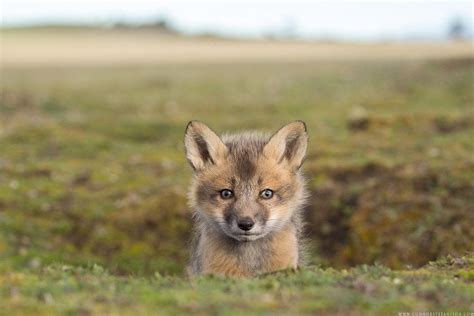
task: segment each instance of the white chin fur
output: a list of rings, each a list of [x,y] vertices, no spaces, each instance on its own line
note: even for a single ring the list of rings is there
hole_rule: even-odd
[[[243,242],[247,242],[254,241],[261,238],[265,236],[265,234],[260,234],[256,235],[228,235],[231,237],[239,241]]]

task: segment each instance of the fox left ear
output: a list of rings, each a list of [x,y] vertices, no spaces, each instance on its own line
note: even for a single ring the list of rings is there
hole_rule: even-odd
[[[198,121],[192,121],[188,123],[185,133],[185,147],[187,160],[195,171],[200,171],[212,164],[216,164],[217,163],[226,157],[228,150],[226,146],[219,137],[219,136],[203,123]]]
[[[302,121],[295,121],[284,126],[273,135],[265,146],[263,152],[266,157],[274,157],[280,163],[286,163],[289,167],[295,171],[299,169],[301,166],[305,157],[307,148],[308,136],[306,128],[306,124]]]

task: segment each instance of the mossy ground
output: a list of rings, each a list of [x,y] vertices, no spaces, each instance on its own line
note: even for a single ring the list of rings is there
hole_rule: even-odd
[[[434,269],[409,270],[446,255],[460,256],[473,250],[474,169],[473,58],[441,60],[316,61],[311,62],[155,65],[131,67],[68,67],[2,68],[0,107],[0,265],[7,307],[17,311],[93,311],[149,311],[158,306],[186,311],[206,312],[255,310],[312,311],[391,311],[407,309],[466,308],[472,291],[472,270],[456,272]],[[182,141],[185,125],[191,119],[203,120],[219,132],[247,129],[275,130],[290,120],[305,119],[311,137],[305,168],[312,197],[306,210],[312,263],[341,269],[378,262],[400,273],[376,266],[346,270],[311,268],[298,272],[284,272],[255,280],[237,281],[206,278],[189,283],[180,277],[188,255],[187,243],[191,230],[190,212],[185,201],[191,171],[184,158]],[[105,266],[108,274],[75,267],[95,265]],[[370,276],[378,269],[384,272],[377,280]],[[149,277],[157,272],[167,277]]]
[[[474,257],[470,255],[460,258],[445,258],[416,270],[394,271],[380,265],[366,266],[340,270],[331,268],[309,267],[296,271],[286,271],[265,275],[252,279],[233,279],[218,277],[203,277],[191,280],[179,277],[155,275],[147,277],[117,276],[111,275],[98,264],[87,268],[55,265],[28,272],[10,272],[0,275],[1,280],[0,293],[2,311],[8,315],[32,314],[39,315],[59,314],[68,315],[117,315],[121,314],[160,315],[309,315],[320,313],[335,315],[396,315],[403,312],[444,312],[448,311],[467,312],[473,310],[474,284]]]

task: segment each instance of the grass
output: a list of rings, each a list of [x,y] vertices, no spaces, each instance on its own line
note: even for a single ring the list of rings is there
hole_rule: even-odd
[[[42,69],[6,69],[2,84],[0,145],[2,149],[0,168],[1,247],[6,255],[0,266],[27,267],[31,260],[38,259],[46,265],[57,260],[80,264],[96,262],[120,273],[180,273],[187,257],[186,242],[191,231],[190,214],[186,204],[186,191],[192,172],[185,162],[182,144],[184,126],[191,119],[201,119],[218,131],[252,128],[274,130],[291,120],[303,119],[307,122],[311,139],[305,166],[312,198],[307,210],[314,263],[328,263],[340,267],[378,261],[393,268],[401,268],[408,264],[419,266],[442,255],[459,255],[472,249],[473,232],[469,225],[473,206],[473,158],[472,73],[474,65],[471,59],[412,62],[371,62],[211,65],[181,65],[144,68]]]
[[[323,311],[344,314],[389,313],[412,310],[472,310],[472,255],[458,259],[473,251],[474,167],[473,54],[460,58],[394,58],[334,61],[298,59],[271,62],[249,61],[236,63],[154,64],[137,66],[63,65],[43,64],[32,67],[3,64],[0,100],[0,262],[3,310],[13,313],[111,314],[155,311],[158,306],[165,313],[286,313]],[[182,140],[187,121],[201,119],[219,132],[246,129],[275,130],[290,120],[305,119],[310,133],[309,153],[304,167],[312,197],[306,211],[310,244],[310,267],[297,272],[282,272],[253,280],[237,281],[208,277],[189,282],[181,276],[188,256],[187,244],[192,226],[185,196],[192,172],[184,159]]]
[[[365,266],[341,270],[314,266],[296,271],[284,271],[263,276],[253,279],[231,279],[219,277],[202,277],[191,280],[157,274],[148,277],[118,276],[111,275],[102,266],[76,267],[64,265],[55,265],[28,272],[12,272],[1,275],[0,298],[4,305],[1,310],[9,315],[34,313],[38,315],[60,314],[71,315],[117,315],[126,314],[159,315],[182,314],[205,315],[213,314],[226,315],[286,315],[290,314],[311,315],[318,313],[342,315],[392,315],[407,311],[432,312],[467,312],[472,310],[472,298],[474,294],[474,257],[471,255],[459,258],[443,258],[420,269],[400,271],[393,271],[381,265]]]

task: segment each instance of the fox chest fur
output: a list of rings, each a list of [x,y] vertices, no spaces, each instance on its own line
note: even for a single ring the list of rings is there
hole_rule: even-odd
[[[304,123],[298,121],[285,126],[272,136],[253,133],[244,133],[220,137],[202,123],[194,121],[187,126],[185,138],[186,156],[194,171],[194,176],[189,195],[189,202],[194,211],[195,233],[189,270],[193,274],[215,274],[242,277],[291,268],[297,268],[302,263],[303,251],[301,210],[306,196],[303,179],[300,169],[306,151],[307,135]]]
[[[294,227],[288,227],[288,228],[273,236],[256,240],[252,242],[241,242],[205,232],[200,236],[194,251],[194,255],[191,265],[192,272],[196,274],[216,274],[232,276],[251,276],[256,274],[298,267],[299,259],[299,251],[298,238]]]

